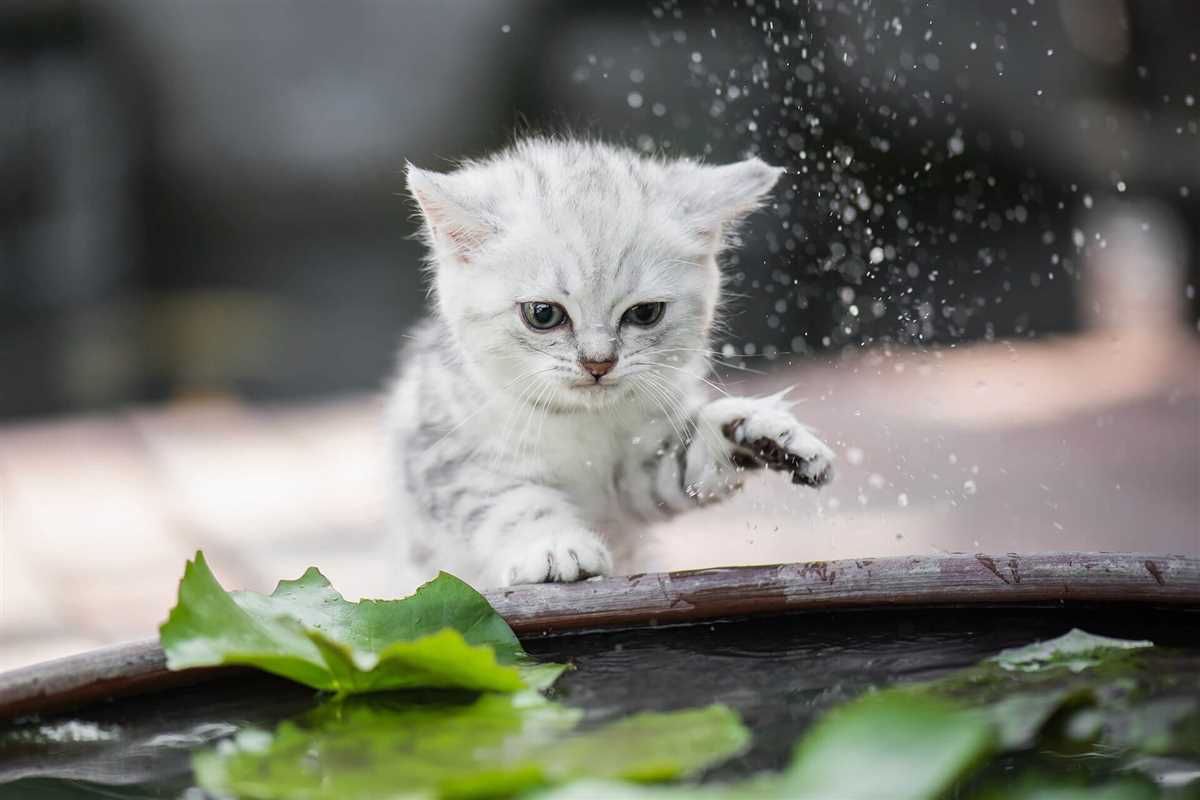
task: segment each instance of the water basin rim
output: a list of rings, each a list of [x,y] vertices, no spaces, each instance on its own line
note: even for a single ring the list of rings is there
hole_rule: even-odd
[[[740,566],[595,579],[573,584],[539,584],[488,591],[485,596],[521,637],[649,625],[688,624],[734,618],[809,611],[864,610],[872,608],[1115,604],[1200,609],[1200,557],[1181,555],[1064,552],[1031,554],[956,554],[853,559],[756,566]],[[116,645],[0,673],[0,719],[81,706],[106,699],[185,686],[228,675],[239,668],[215,668],[169,672],[156,637]]]

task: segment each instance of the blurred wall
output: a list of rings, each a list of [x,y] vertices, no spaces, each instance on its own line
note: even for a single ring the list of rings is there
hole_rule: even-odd
[[[764,3],[292,0],[12,0],[0,6],[0,418],[83,411],[218,391],[269,401],[377,388],[389,372],[395,342],[426,304],[401,173],[405,158],[432,168],[500,146],[517,130],[584,130],[648,151],[733,159],[753,152],[790,168],[794,186],[780,190],[775,211],[756,218],[730,268],[740,299],[729,352],[781,358],[882,342],[924,345],[1070,331],[1077,326],[1077,283],[1083,251],[1105,245],[1094,211],[1110,200],[1154,200],[1182,234],[1187,273],[1176,279],[1194,332],[1200,227],[1198,110],[1200,6],[1181,0],[1022,0],[1004,5],[978,0]]]

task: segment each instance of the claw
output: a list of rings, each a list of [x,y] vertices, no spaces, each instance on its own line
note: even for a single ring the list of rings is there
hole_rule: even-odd
[[[794,470],[792,474],[792,482],[795,484],[803,485],[815,488],[819,488],[828,483],[832,478],[833,471],[831,466],[828,466],[818,474],[814,476],[807,475],[800,469]]]
[[[722,427],[722,433],[726,439],[737,444],[743,444],[745,417],[739,417],[726,423]]]
[[[769,469],[777,471],[790,472],[793,483],[814,487],[819,487],[829,482],[832,476],[832,467],[828,466],[816,475],[811,475],[805,470],[811,462],[794,453],[789,452],[775,440],[763,437],[750,444],[753,456]]]

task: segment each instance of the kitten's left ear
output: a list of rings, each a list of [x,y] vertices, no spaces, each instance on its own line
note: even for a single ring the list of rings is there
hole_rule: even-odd
[[[779,167],[770,166],[758,158],[751,159],[727,165],[713,166],[684,163],[677,167],[683,172],[673,177],[677,191],[682,194],[680,206],[689,224],[707,243],[719,248],[725,235],[754,210],[758,209],[785,170]]]
[[[469,263],[474,255],[497,230],[473,194],[472,188],[461,173],[440,174],[420,169],[409,163],[406,172],[408,187],[419,207],[425,223],[427,238],[432,246],[443,249],[460,262]]]

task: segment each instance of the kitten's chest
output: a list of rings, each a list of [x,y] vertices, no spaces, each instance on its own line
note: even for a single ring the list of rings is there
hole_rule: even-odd
[[[573,424],[557,425],[552,435],[543,439],[543,458],[548,477],[570,493],[582,504],[597,512],[618,502],[618,475],[626,471],[627,465],[649,457],[660,446],[667,432],[664,425],[652,419],[623,419],[615,415],[598,414],[584,422],[576,418]]]

